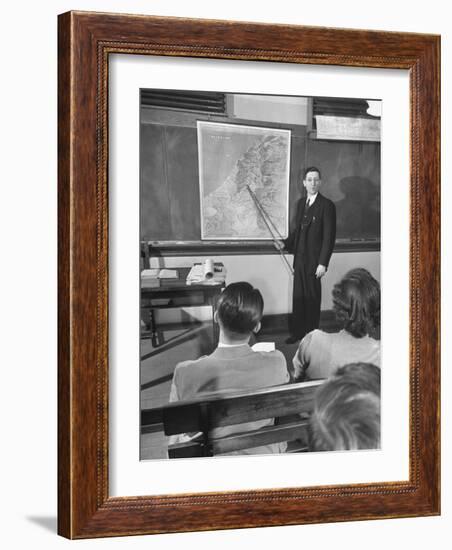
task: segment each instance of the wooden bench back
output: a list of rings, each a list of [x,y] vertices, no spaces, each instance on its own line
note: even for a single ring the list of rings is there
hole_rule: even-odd
[[[163,407],[143,410],[141,414],[142,433],[148,430],[154,431],[159,423],[167,436],[200,431],[203,436],[195,440],[169,446],[169,457],[173,458],[215,455],[298,439],[305,434],[315,392],[322,381],[312,381],[293,384],[288,384],[251,391],[219,393],[201,399],[171,403]],[[256,430],[219,437],[212,437],[210,433],[214,428],[218,428],[273,418],[286,420]]]

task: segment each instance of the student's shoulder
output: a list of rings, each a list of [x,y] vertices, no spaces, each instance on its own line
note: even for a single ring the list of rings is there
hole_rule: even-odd
[[[200,368],[202,367],[207,357],[208,356],[203,356],[199,358],[194,360],[189,360],[183,361],[178,363],[175,368],[175,372],[179,373]]]
[[[300,346],[304,348],[313,344],[314,343],[325,341],[330,339],[331,334],[323,331],[319,329],[314,329],[314,330],[305,335],[300,344]]]
[[[276,350],[268,352],[256,352],[255,358],[254,369],[257,369],[262,386],[268,386],[286,383],[289,381],[289,374],[285,357],[280,350]]]
[[[286,360],[282,352],[278,350],[272,350],[274,351],[266,352],[257,352],[259,355],[260,360],[268,364],[281,364],[285,366],[286,364]]]

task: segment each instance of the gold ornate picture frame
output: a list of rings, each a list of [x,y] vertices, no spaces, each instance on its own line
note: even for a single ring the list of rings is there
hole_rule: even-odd
[[[440,364],[440,119],[440,37],[431,35],[169,18],[128,15],[70,12],[59,16],[58,193],[59,222],[58,263],[59,316],[58,321],[58,390],[59,410],[58,531],[67,538],[79,538],[342,521],[365,519],[435,515],[440,511]],[[188,57],[408,70],[410,82],[410,293],[409,481],[170,495],[110,497],[108,478],[109,450],[109,269],[108,99],[109,56],[115,54]]]

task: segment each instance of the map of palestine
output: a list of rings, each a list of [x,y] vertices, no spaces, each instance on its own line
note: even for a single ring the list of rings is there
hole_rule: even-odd
[[[198,122],[198,140],[200,155],[200,186],[202,239],[267,239],[287,237],[288,227],[288,203],[290,131],[216,123]]]

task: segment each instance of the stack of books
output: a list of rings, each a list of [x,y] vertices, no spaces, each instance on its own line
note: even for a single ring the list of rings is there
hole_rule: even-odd
[[[151,269],[144,269],[141,273],[141,288],[155,288],[160,286],[161,279],[178,279],[179,275],[178,271],[174,269],[166,269],[155,268]]]

